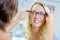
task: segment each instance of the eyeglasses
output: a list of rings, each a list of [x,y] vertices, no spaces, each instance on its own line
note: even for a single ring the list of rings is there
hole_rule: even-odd
[[[30,11],[30,13],[35,15],[39,14],[41,16],[45,16],[45,12],[44,14],[41,10],[41,12],[37,12],[34,10],[32,11]]]

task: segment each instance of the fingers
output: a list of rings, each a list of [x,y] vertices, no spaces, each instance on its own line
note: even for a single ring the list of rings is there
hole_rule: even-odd
[[[29,15],[31,13],[29,13],[31,10],[27,8],[23,8],[25,9],[21,10],[19,16],[21,16],[23,18]]]
[[[20,10],[23,12],[30,12],[31,10],[27,8],[22,9],[24,10]]]
[[[53,17],[54,16],[53,12],[49,12],[51,13],[46,13],[47,15],[47,17]]]
[[[45,5],[46,15],[49,16],[54,16],[53,11],[50,11],[48,7],[46,6]]]
[[[52,13],[47,13],[46,19],[48,24],[49,23],[51,23],[49,22],[54,23],[55,19],[55,15],[54,17],[53,11]]]
[[[30,13],[32,11],[30,9],[26,9],[26,12]]]
[[[51,13],[50,12],[49,8],[46,6],[44,6],[46,11],[46,16],[50,16]]]

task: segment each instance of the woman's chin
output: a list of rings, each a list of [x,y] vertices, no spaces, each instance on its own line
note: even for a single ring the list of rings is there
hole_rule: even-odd
[[[34,27],[40,27],[40,24],[34,24]]]

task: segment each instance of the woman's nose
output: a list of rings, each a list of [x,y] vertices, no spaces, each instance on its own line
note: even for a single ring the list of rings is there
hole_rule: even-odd
[[[39,18],[39,14],[37,14],[36,13],[35,18]]]
[[[39,16],[39,14],[37,14],[36,16],[35,14],[35,19],[43,19],[43,17]]]

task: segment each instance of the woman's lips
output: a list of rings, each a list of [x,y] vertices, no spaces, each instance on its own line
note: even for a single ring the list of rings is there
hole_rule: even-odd
[[[42,21],[36,20],[34,20],[34,23],[38,23],[37,24],[41,22]]]

